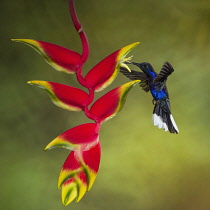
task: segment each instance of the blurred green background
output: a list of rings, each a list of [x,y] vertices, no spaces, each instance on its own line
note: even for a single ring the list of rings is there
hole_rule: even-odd
[[[137,41],[142,43],[128,55],[134,55],[133,61],[140,62],[146,61],[151,63],[158,72],[165,61],[170,61],[176,70],[168,80],[173,115],[180,130],[180,134],[174,135],[154,127],[151,122],[151,117],[153,108],[151,95],[144,92],[136,85],[129,94],[124,108],[117,116],[103,125],[100,136],[102,147],[102,156],[100,168],[97,178],[90,192],[86,194],[79,204],[73,203],[66,207],[61,206],[60,192],[57,188],[57,179],[63,163],[69,152],[61,149],[44,152],[43,148],[53,139],[66,130],[77,125],[88,122],[83,113],[69,112],[56,107],[49,99],[44,91],[26,84],[27,80],[44,80],[58,82],[79,87],[75,75],[67,75],[54,70],[33,50],[25,45],[11,42],[10,38],[28,38],[45,41],[64,46],[79,52],[81,51],[81,44],[70,19],[66,0],[61,1],[25,0],[8,1],[1,0],[1,79],[1,133],[1,178],[0,209],[9,210],[29,210],[61,209],[82,210],[86,209],[97,210],[124,209],[141,210],[210,210],[210,140],[209,136],[210,76],[210,1],[202,0],[173,0],[169,1],[165,0],[156,1],[148,0],[117,0],[113,1],[95,0],[76,0],[75,3],[79,17],[85,29],[89,39],[91,52],[88,62],[84,65],[84,74],[99,61],[116,50]],[[129,81],[120,74],[112,85],[97,96],[115,87]]]

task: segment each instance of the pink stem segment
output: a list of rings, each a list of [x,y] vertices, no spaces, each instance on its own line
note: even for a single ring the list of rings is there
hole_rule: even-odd
[[[82,67],[81,66],[77,68],[79,69],[76,71],[76,73],[77,79],[82,86],[85,87],[86,87],[86,82],[82,75]]]
[[[82,48],[83,48],[81,57],[84,64],[88,58],[89,54],[89,45],[87,37],[83,28],[77,16],[74,4],[74,0],[69,0],[69,8],[72,20],[73,23],[75,28],[79,34],[82,44]]]
[[[96,132],[99,133],[101,126],[101,124],[100,123],[96,123]]]
[[[85,115],[90,119],[95,121],[94,118],[89,111],[88,107],[86,106],[85,105],[84,111]]]
[[[94,100],[94,90],[91,88],[89,88],[89,98],[87,106]]]
[[[84,109],[84,112],[86,116],[90,119],[95,121],[94,117],[93,117],[88,108],[89,104],[93,101],[94,97],[94,90],[91,88],[89,88],[89,97],[88,102]],[[99,125],[96,121],[98,130],[100,130],[100,123]]]

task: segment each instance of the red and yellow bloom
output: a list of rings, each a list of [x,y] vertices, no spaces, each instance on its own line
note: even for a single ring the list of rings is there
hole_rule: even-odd
[[[75,199],[76,199],[77,202],[83,197],[86,191],[90,190],[95,180],[99,167],[101,152],[100,143],[98,142],[97,144],[88,150],[84,151],[85,150],[79,150],[71,152],[69,156],[67,158],[61,170],[58,182],[58,188],[62,187],[62,201],[64,205],[68,205],[69,203]]]
[[[94,91],[98,92],[109,86],[112,83],[116,77],[119,71],[121,65],[126,65],[123,63],[126,55],[138,44],[138,42],[129,45],[113,53],[104,59],[89,71],[85,77],[85,80],[87,84],[87,88],[92,88],[95,90]]]
[[[89,46],[87,37],[77,17],[73,0],[69,0],[69,7],[72,20],[75,27],[80,37],[82,44],[82,52],[81,54],[57,45],[45,42],[28,39],[13,39],[13,41],[24,43],[36,50],[46,61],[50,65],[57,70],[67,73],[75,73],[80,84],[87,89],[87,92],[74,87],[53,82],[43,81],[29,81],[28,83],[44,89],[49,95],[54,104],[64,109],[71,111],[83,111],[88,118],[94,121],[93,123],[87,123],[79,125],[66,131],[57,137],[46,146],[45,150],[62,147],[71,151],[64,164],[61,170],[58,182],[58,187],[62,189],[62,201],[65,206],[71,203],[75,198],[78,203],[84,195],[86,191],[90,190],[93,184],[98,172],[101,154],[101,149],[99,139],[99,133],[102,122],[106,121],[114,116],[123,108],[128,92],[135,84],[139,83],[139,80],[132,81],[122,85],[110,91],[97,100],[89,109],[89,106],[94,98],[94,94],[109,86],[115,79],[119,71],[120,65],[130,70],[124,62],[130,59],[125,57],[139,42],[131,44],[116,51],[108,56],[96,65],[87,73],[85,77],[82,76],[82,68],[89,55]]]

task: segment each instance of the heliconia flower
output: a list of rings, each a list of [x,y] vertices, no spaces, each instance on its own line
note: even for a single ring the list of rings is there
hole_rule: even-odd
[[[92,119],[99,123],[100,123],[109,119],[113,117],[121,110],[124,105],[126,98],[127,95],[130,89],[136,84],[140,82],[140,80],[135,80],[130,82],[129,82],[122,85],[114,89],[107,93],[96,101],[92,106],[90,109],[90,114],[92,115]]]
[[[33,80],[35,81],[29,81],[28,83],[36,86],[42,88],[47,91],[50,97],[54,104],[64,109],[66,109],[72,111],[82,111],[88,102],[89,95],[85,92],[77,88],[66,85],[61,84],[52,82],[43,81],[39,81]]]
[[[14,41],[24,43],[36,50],[45,60],[47,63],[51,65],[54,69],[67,73],[75,73],[83,64],[81,57],[81,55],[76,52],[58,45],[53,44],[46,42],[29,39],[11,39]]]
[[[118,50],[111,54],[100,62],[89,71],[85,77],[85,79],[88,88],[92,88],[97,92],[101,91],[112,83],[116,77],[119,71],[120,66],[127,67],[128,71],[129,69],[129,68],[124,62],[128,60],[128,59],[124,57],[140,42],[136,42],[136,43],[131,44],[119,50]]]
[[[75,127],[68,130],[57,137],[46,146],[45,150],[61,147],[64,148],[71,150],[78,150],[80,146],[82,150],[87,150],[89,149],[98,143],[99,137],[97,124],[93,123],[87,123]]]
[[[99,132],[101,123],[115,116],[123,107],[128,93],[133,86],[141,81],[135,80],[122,85],[110,91],[97,100],[89,109],[89,105],[93,102],[95,92],[98,92],[109,86],[115,79],[119,71],[120,67],[124,67],[129,71],[131,71],[127,65],[132,57],[126,58],[126,56],[139,42],[134,43],[116,51],[108,56],[96,65],[83,77],[82,72],[82,68],[89,56],[89,45],[87,37],[83,28],[77,16],[74,4],[74,0],[68,0],[70,12],[73,24],[79,36],[82,44],[82,50],[81,54],[60,46],[46,42],[29,39],[13,39],[13,41],[20,42],[28,45],[34,49],[55,69],[67,73],[76,73],[77,79],[80,84],[89,91],[88,93],[77,88],[57,83],[45,81],[29,81],[28,83],[44,89],[49,95],[53,103],[61,108],[73,111],[83,111],[87,117],[96,122],[81,124],[66,131],[54,139],[46,146],[45,150],[56,148],[63,148],[72,150],[64,163],[59,176],[58,183],[58,188],[62,188],[62,204],[67,205],[73,201],[79,202],[86,192],[90,190],[96,178],[99,168],[101,153],[101,148],[99,140]]]
[[[96,145],[88,150],[84,151],[80,150],[72,151],[68,157],[67,158],[64,164],[60,173],[58,184],[58,188],[62,187],[62,201],[64,205],[67,205],[75,199],[76,199],[77,203],[83,197],[86,191],[90,190],[95,180],[99,167],[101,153],[101,149],[99,141]]]

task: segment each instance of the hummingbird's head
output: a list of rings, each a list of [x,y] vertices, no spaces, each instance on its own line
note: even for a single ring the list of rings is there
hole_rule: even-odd
[[[133,64],[139,67],[145,74],[149,72],[153,71],[153,68],[150,63],[145,62],[139,63],[132,62],[132,64]]]

